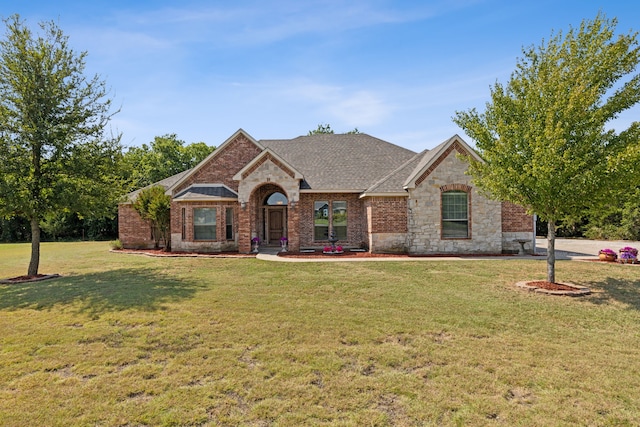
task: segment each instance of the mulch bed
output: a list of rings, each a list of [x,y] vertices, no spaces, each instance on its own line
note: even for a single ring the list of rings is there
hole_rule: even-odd
[[[462,258],[466,257],[470,258],[485,257],[513,257],[513,254],[440,254],[417,255],[401,254],[369,253],[371,252],[353,252],[347,251],[337,254],[325,254],[319,251],[314,252],[279,252],[277,256],[292,258],[308,258],[313,259],[333,257],[350,258],[438,258],[451,257]]]
[[[0,280],[0,284],[15,284],[35,282],[56,278],[61,277],[59,274],[37,274],[39,275],[31,276],[25,275],[11,278],[2,280]]]
[[[587,287],[566,283],[555,283],[542,280],[536,281],[528,281],[516,283],[516,286],[531,291],[550,295],[573,296],[581,296],[588,295],[592,292]]]
[[[278,256],[282,257],[291,258],[308,258],[312,259],[323,258],[365,258],[388,257],[406,258],[409,257],[405,254],[381,254],[366,252],[347,252],[332,254],[325,254],[319,251],[317,252],[311,252],[307,253],[301,252],[279,252]]]
[[[143,255],[155,257],[197,257],[220,258],[255,258],[256,254],[255,253],[249,254],[242,254],[235,252],[217,252],[213,253],[197,252],[167,252],[160,249],[113,249],[111,252]]]

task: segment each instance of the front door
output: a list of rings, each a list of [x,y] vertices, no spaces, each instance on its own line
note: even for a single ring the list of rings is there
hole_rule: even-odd
[[[285,212],[284,208],[268,208],[268,244],[279,244],[280,240],[285,234]]]

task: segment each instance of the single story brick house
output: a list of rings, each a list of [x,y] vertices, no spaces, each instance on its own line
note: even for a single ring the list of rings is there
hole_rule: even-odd
[[[208,252],[235,251],[248,254],[252,249],[252,239],[258,237],[263,245],[279,245],[281,237],[287,237],[290,251],[327,246],[331,231],[339,239],[338,244],[346,248],[364,248],[377,253],[441,254],[491,254],[517,252],[520,246],[515,240],[533,240],[534,220],[519,206],[489,199],[478,193],[466,171],[468,166],[456,154],[479,156],[457,134],[434,148],[417,153],[365,134],[320,134],[285,140],[256,140],[241,128],[195,167],[159,182],[171,197],[171,250]],[[141,220],[132,206],[138,191],[128,194],[127,200],[119,205],[119,238],[125,248],[154,247],[150,227]]]

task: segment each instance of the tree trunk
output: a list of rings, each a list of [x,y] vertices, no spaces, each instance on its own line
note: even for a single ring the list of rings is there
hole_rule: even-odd
[[[38,218],[31,218],[30,222],[31,224],[31,257],[28,269],[27,276],[35,276],[38,274],[40,254],[40,226]]]
[[[549,220],[548,223],[547,248],[547,281],[555,284],[555,237],[556,229],[555,220]]]

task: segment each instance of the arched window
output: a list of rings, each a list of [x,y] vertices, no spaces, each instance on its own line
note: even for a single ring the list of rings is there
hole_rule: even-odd
[[[467,192],[455,190],[456,191],[446,191],[442,192],[441,200],[442,212],[442,231],[441,236],[446,239],[465,238],[469,238],[469,223],[468,194]]]
[[[275,192],[268,196],[266,200],[265,205],[270,206],[283,206],[288,204],[288,200],[287,198],[283,193],[279,192]]]

